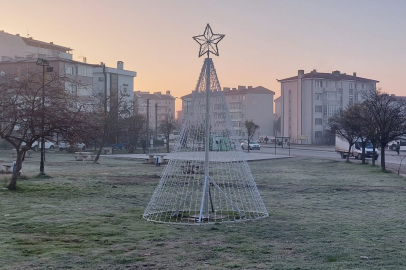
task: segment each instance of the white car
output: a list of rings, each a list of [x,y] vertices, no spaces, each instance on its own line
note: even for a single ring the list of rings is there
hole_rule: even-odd
[[[250,141],[249,143],[249,147],[248,148],[248,143],[247,141],[243,141],[241,144],[241,148],[244,150],[245,149],[253,150],[255,149],[260,150],[260,144],[259,146],[258,142],[254,141]]]
[[[62,151],[68,149],[70,146],[69,142],[59,142],[58,146],[60,151]],[[86,145],[83,143],[76,143],[75,146],[78,150],[86,150]]]
[[[53,149],[55,148],[55,144],[51,142],[47,141],[45,141],[45,149]],[[41,147],[41,143],[38,143],[37,141],[32,144],[31,148],[35,150],[33,151],[38,151]],[[22,143],[22,146],[26,145],[24,144],[26,143]]]

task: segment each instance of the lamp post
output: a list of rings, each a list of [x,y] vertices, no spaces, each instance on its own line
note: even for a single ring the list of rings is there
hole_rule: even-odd
[[[45,175],[44,169],[45,153],[45,139],[44,135],[45,121],[44,109],[45,97],[45,90],[44,92],[45,84],[45,72],[52,72],[54,68],[50,67],[49,68],[49,64],[48,60],[44,59],[38,58],[35,65],[42,66],[43,70],[42,87],[41,109],[41,115],[42,113],[41,122],[41,133],[42,131],[41,138],[41,152],[40,171],[40,175]]]

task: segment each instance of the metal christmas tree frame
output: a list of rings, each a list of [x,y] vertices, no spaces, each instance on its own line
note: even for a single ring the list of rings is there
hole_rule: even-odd
[[[191,104],[187,113],[179,136],[174,145],[173,156],[166,167],[159,183],[145,211],[143,217],[149,221],[184,224],[208,224],[218,222],[231,222],[257,219],[267,217],[268,213],[263,202],[241,148],[230,118],[223,93],[221,89],[213,62],[208,53],[219,56],[217,44],[225,35],[213,34],[208,24],[203,35],[193,38],[201,45],[198,57],[207,54],[199,78],[196,88],[192,95]]]

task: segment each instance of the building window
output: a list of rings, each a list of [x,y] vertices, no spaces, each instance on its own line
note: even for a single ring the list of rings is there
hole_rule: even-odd
[[[323,115],[325,116],[329,116],[329,117],[334,115],[341,107],[340,105],[324,105]]]
[[[364,89],[364,84],[363,85],[362,83],[361,88]]]
[[[328,92],[327,95],[327,100],[341,100],[341,94],[336,92]]]
[[[318,113],[322,113],[322,106],[315,106],[315,112]]]
[[[349,91],[349,95],[352,96],[354,91],[352,90],[354,89],[350,89]]]
[[[74,69],[74,67],[72,66],[68,66],[66,69],[66,74],[69,75],[73,75]]]
[[[322,138],[322,131],[315,131],[315,138],[320,138],[318,139]]]
[[[315,118],[315,125],[322,125],[322,118]]]
[[[353,89],[353,83],[349,83],[349,88],[352,89]]]
[[[316,87],[322,87],[322,81],[318,80],[316,80]]]
[[[316,93],[315,96],[315,100],[322,100],[322,94],[320,93]]]

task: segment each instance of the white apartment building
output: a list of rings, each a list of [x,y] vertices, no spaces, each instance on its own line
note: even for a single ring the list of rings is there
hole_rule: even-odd
[[[260,135],[264,135],[273,136],[273,121],[274,117],[273,108],[273,104],[274,92],[261,86],[256,87],[248,86],[239,86],[235,88],[224,87],[223,90],[227,107],[228,108],[233,127],[240,139],[246,139],[246,131],[244,125],[244,120],[252,120],[261,127],[254,136],[254,140],[258,140]],[[184,111],[183,115],[186,115],[187,111],[189,109],[192,94],[190,94],[182,97],[182,111]]]
[[[121,61],[117,61],[117,68],[106,67],[103,62],[99,65],[93,67],[93,91],[94,95],[105,95],[105,96],[109,102],[109,107],[112,108],[112,104],[119,104],[121,109],[129,108],[133,108],[134,94],[134,79],[137,75],[137,73],[133,71],[124,70],[124,63]]]
[[[372,90],[376,90],[376,84],[380,81],[358,77],[355,72],[351,76],[336,70],[331,73],[320,73],[315,70],[305,74],[303,70],[299,70],[297,76],[287,78],[278,80],[281,84],[281,92],[280,111],[275,114],[280,114],[282,118],[281,124],[282,136],[290,137],[291,142],[305,144],[320,144],[324,142],[324,136],[329,133],[328,120],[336,111],[361,100],[363,91]]]
[[[53,42],[49,42],[49,43],[33,39],[32,37],[23,37],[18,34],[14,35],[0,30],[0,51],[1,61],[5,61],[9,59],[15,59],[19,58],[26,59],[32,59],[50,57],[57,57],[65,59],[72,60],[71,48],[54,44]]]
[[[149,108],[148,112],[149,118],[148,125],[151,136],[155,136],[155,134],[160,134],[159,127],[160,125],[165,119],[168,114],[175,119],[175,97],[171,95],[171,93],[168,89],[164,95],[162,92],[157,92],[151,93],[149,92],[135,91],[134,96],[134,101],[135,107],[138,112],[147,116],[147,108]]]

